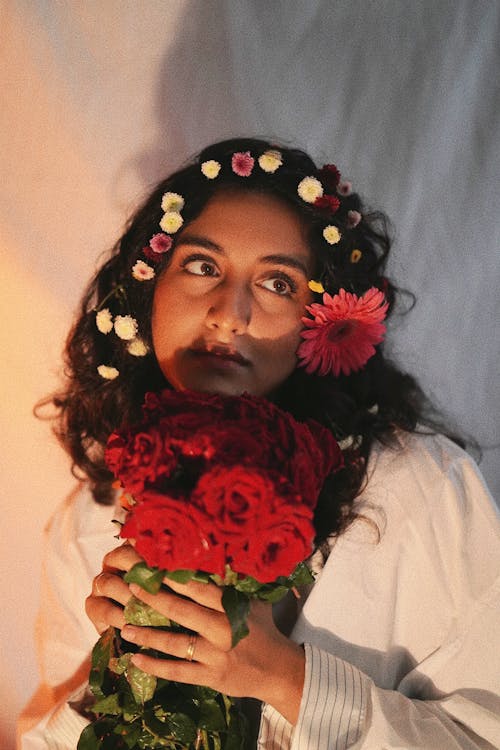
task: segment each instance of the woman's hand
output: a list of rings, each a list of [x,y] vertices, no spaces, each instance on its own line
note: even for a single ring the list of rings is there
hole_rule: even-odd
[[[110,625],[122,629],[122,635],[128,641],[178,657],[174,660],[157,659],[141,654],[134,655],[133,662],[144,671],[169,680],[206,686],[235,697],[250,697],[268,702],[292,724],[296,724],[303,687],[305,659],[303,649],[280,633],[273,622],[271,605],[260,601],[253,601],[248,621],[249,634],[238,643],[236,647],[231,648],[231,627],[221,602],[222,589],[213,584],[206,584],[193,581],[186,584],[180,584],[170,580],[166,581],[170,590],[151,595],[135,584],[128,585],[114,573],[128,569],[141,559],[128,544],[108,554],[105,558],[103,571],[94,581],[93,591],[87,602],[87,613],[100,632]],[[122,609],[132,594],[152,607],[157,611],[197,634],[173,633],[148,627],[125,625]]]
[[[119,574],[127,571],[142,559],[128,542],[121,546],[110,551],[104,558],[102,572],[94,578],[91,595],[86,599],[86,611],[87,615],[100,634],[110,626],[121,629],[125,624],[123,613],[123,608],[132,596],[128,585]]]

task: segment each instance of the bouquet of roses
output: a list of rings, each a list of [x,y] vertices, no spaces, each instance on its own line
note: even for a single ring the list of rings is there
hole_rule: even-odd
[[[106,462],[122,486],[128,514],[119,536],[134,540],[135,549],[143,559],[124,576],[154,594],[170,580],[214,582],[223,588],[222,603],[231,625],[233,646],[248,633],[246,622],[252,597],[275,602],[295,587],[313,581],[304,561],[311,555],[314,536],[313,511],[326,476],[342,466],[342,454],[330,431],[314,422],[301,423],[266,400],[248,396],[231,397],[167,390],[146,395],[141,423],[112,434],[106,448]],[[244,719],[231,698],[208,688],[172,682],[146,674],[129,661],[138,647],[124,640],[119,631],[111,628],[103,634],[93,650],[89,684],[95,700],[91,708],[94,720],[82,733],[77,750],[144,748],[235,750],[242,747],[245,732]],[[183,630],[132,596],[124,611],[127,623]],[[171,658],[150,650],[155,657]]]

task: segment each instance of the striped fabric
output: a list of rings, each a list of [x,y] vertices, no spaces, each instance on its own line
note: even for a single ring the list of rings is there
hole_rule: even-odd
[[[361,734],[367,707],[367,697],[369,693],[368,678],[352,665],[333,655],[308,644],[305,644],[306,664],[305,681],[298,722],[295,729],[274,709],[268,705],[264,708],[258,745],[263,750],[309,750],[313,747],[317,750],[346,750],[357,742]]]

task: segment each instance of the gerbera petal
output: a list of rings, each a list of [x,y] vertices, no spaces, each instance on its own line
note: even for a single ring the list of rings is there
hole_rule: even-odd
[[[388,304],[382,292],[375,288],[371,288],[361,297],[341,289],[337,295],[332,296],[325,292],[323,296],[323,304],[316,303],[306,306],[307,311],[313,318],[302,318],[305,327],[301,334],[303,340],[297,351],[297,355],[308,373],[316,372],[321,376],[331,373],[337,377],[341,372],[347,375],[362,368],[375,352],[375,345],[383,340],[386,326],[382,323],[387,312]]]

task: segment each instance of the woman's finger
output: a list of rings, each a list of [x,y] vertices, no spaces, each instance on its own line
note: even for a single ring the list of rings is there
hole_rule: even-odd
[[[124,624],[123,609],[121,605],[125,605],[130,598],[130,591],[127,584],[123,580],[120,575],[104,571],[94,578],[92,586],[92,594],[87,598],[85,606],[87,615],[100,634],[110,626],[121,628]]]
[[[184,660],[179,661],[166,659],[158,659],[142,654],[135,654],[130,661],[144,671],[170,681],[196,685],[203,685],[208,686],[211,681],[211,673],[209,669],[200,663],[193,661],[192,663]]]
[[[165,616],[188,629],[199,633],[211,643],[222,650],[229,650],[231,646],[231,629],[225,613],[211,609],[188,599],[184,599],[173,593],[162,591],[155,595],[149,594],[136,584],[131,584],[129,588],[135,596],[146,603]]]
[[[87,615],[94,625],[99,634],[103,632],[110,626],[120,629],[124,626],[125,622],[122,607],[115,604],[109,599],[104,597],[99,597],[92,595],[87,598],[85,604],[85,608]]]
[[[103,560],[103,569],[109,571],[127,571],[134,565],[139,562],[143,562],[142,558],[138,555],[133,546],[132,547],[128,542],[119,547],[115,548],[106,554]]]
[[[126,625],[122,630],[122,635],[126,640],[148,648],[155,649],[162,652],[190,662],[210,663],[210,657],[214,652],[213,646],[200,635],[193,633],[177,633],[166,631],[160,631],[154,628]]]
[[[94,578],[92,586],[92,596],[99,597],[106,597],[113,600],[118,603],[124,605],[130,600],[130,591],[128,586],[121,576],[110,572],[104,571]]]
[[[177,582],[165,577],[164,582],[169,588],[183,596],[187,597],[200,604],[211,609],[222,612],[224,611],[222,604],[222,589],[214,584],[195,581],[193,580],[185,584]]]

